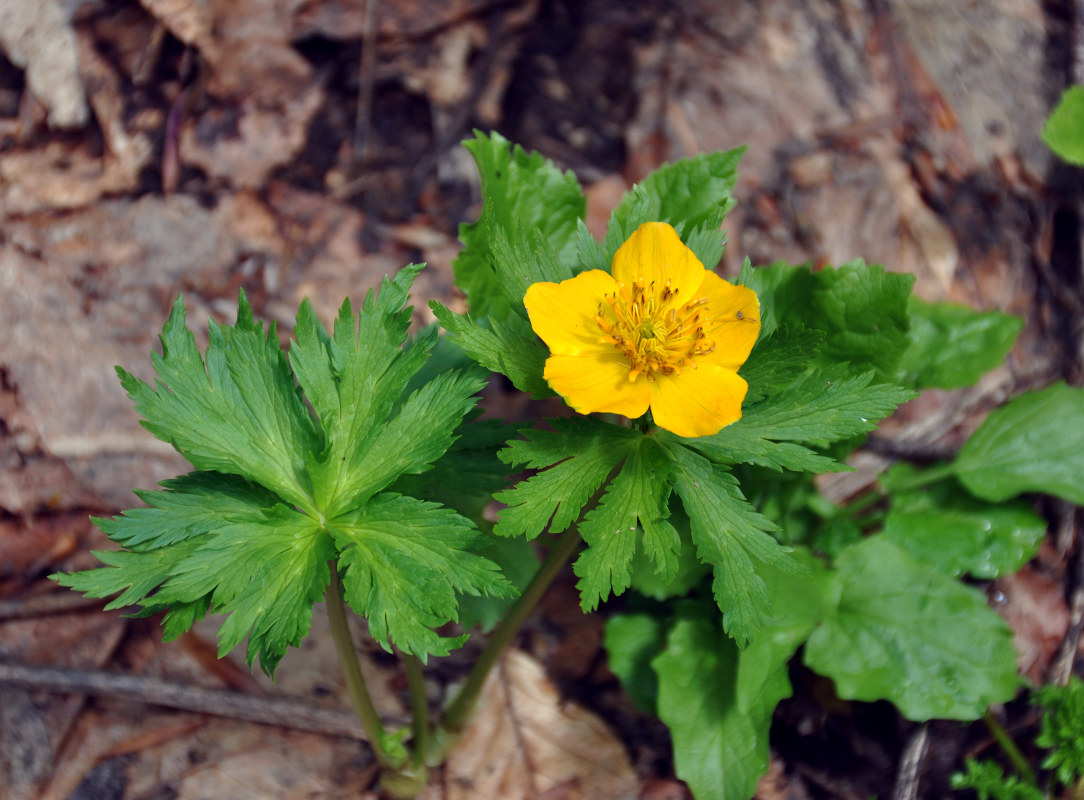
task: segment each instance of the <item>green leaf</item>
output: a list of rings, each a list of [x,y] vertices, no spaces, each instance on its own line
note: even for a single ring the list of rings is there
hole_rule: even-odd
[[[306,302],[301,305],[291,349],[291,360],[298,379],[326,431],[327,447],[312,463],[317,505],[326,517],[334,517],[387,487],[401,474],[424,471],[451,446],[452,432],[475,403],[471,396],[484,385],[480,376],[455,372],[444,373],[410,394],[402,403],[403,391],[424,363],[437,338],[435,329],[404,349],[411,310],[403,306],[420,266],[411,266],[384,281],[377,296],[370,291],[357,318],[348,299],[341,308],[331,338],[326,335]]]
[[[735,478],[723,467],[716,465],[677,443],[668,443],[667,448],[673,461],[673,485],[691,522],[691,532],[700,560],[713,566],[713,592],[716,602],[723,613],[723,628],[743,648],[760,627],[766,614],[771,611],[771,598],[759,569],[764,564],[798,575],[805,571],[769,533],[776,526],[756,511],[741,494]]]
[[[711,570],[710,565],[702,563],[698,557],[691,535],[691,523],[681,504],[671,497],[669,522],[677,532],[678,544],[676,557],[677,567],[673,575],[661,574],[642,546],[638,546],[631,565],[631,587],[641,594],[659,601],[686,595],[696,587]]]
[[[954,389],[972,385],[985,373],[1001,364],[1012,347],[1025,322],[1021,318],[998,311],[979,312],[965,306],[949,303],[928,303],[913,296],[909,301],[910,319],[910,343],[900,362],[900,382],[918,388]]]
[[[860,373],[872,369],[883,379],[895,374],[897,365],[909,342],[908,335],[910,319],[907,305],[914,279],[913,275],[887,272],[882,265],[867,265],[861,261],[854,261],[835,268],[826,268],[816,273],[813,303],[819,318],[815,326],[810,319],[805,325],[827,331],[827,336],[821,357],[834,362],[849,362],[853,371]]]
[[[504,617],[511,606],[533,578],[539,566],[538,557],[532,544],[524,538],[503,538],[491,535],[482,535],[471,548],[471,552],[494,563],[516,591],[502,595],[479,596],[460,593],[458,599],[459,613],[459,624],[465,632],[478,625],[483,633],[489,633]],[[487,524],[482,524],[482,531],[486,530]]]
[[[952,774],[951,785],[956,791],[969,789],[975,792],[979,800],[1043,800],[1046,796],[1040,789],[1016,775],[1005,775],[1000,765],[992,761],[978,761],[969,758],[965,762],[965,772]]]
[[[756,292],[761,304],[762,336],[768,335],[782,324],[801,325],[809,329],[822,331],[826,338],[820,352],[820,363],[826,365],[849,363],[853,374],[875,371],[880,382],[891,379],[910,340],[908,334],[910,319],[907,303],[915,276],[887,272],[882,265],[867,265],[861,261],[855,261],[836,267],[826,267],[814,273],[807,267],[789,267],[783,264],[744,270],[739,279]]]
[[[453,341],[466,352],[480,365],[490,371],[506,375],[516,388],[537,398],[549,396],[554,394],[542,376],[549,351],[541,340],[529,330],[518,331],[510,322],[518,317],[511,317],[499,324],[487,323],[491,327],[486,327],[465,315],[458,315],[435,301],[430,301],[430,307],[440,323],[448,332]]]
[[[1055,109],[1048,118],[1042,132],[1042,138],[1052,151],[1062,159],[1078,166],[1084,166],[1084,86],[1070,86],[1063,92]]]
[[[777,671],[763,687],[759,695],[747,702],[745,712],[740,709],[736,697],[738,650],[733,640],[724,635],[712,619],[679,619],[670,630],[665,651],[652,661],[659,680],[657,708],[660,718],[668,725],[673,740],[675,769],[678,776],[688,784],[697,800],[748,800],[754,795],[758,781],[769,766],[769,730],[772,714],[779,701],[792,693],[786,671]]]
[[[627,193],[612,214],[605,239],[592,254],[590,245],[581,236],[580,261],[588,268],[600,268],[608,271],[615,253],[640,225],[649,221],[668,222],[677,229],[683,240],[707,268],[712,269],[721,259],[723,238],[719,228],[725,215],[734,205],[731,195],[738,177],[737,166],[746,148],[742,147],[729,151],[703,154],[660,167]]]
[[[196,469],[222,472],[241,476],[261,484],[301,508],[312,509],[311,489],[306,469],[306,457],[319,448],[319,435],[297,389],[278,342],[274,324],[264,335],[262,323],[256,324],[245,296],[241,292],[236,327],[224,327],[211,322],[206,364],[185,324],[186,317],[182,298],[177,299],[161,335],[163,355],[151,354],[158,378],[154,388],[118,367],[120,381],[143,417],[143,424],[154,436],[173,445]]]
[[[534,430],[524,432],[526,439],[512,441],[498,456],[510,466],[520,465],[543,471],[496,495],[495,499],[508,505],[502,511],[494,532],[503,536],[524,536],[529,539],[536,537],[548,526],[553,534],[563,531],[578,518],[582,508],[635,446],[641,434],[587,417],[575,417],[561,420],[551,420],[554,431]]]
[[[655,713],[658,690],[658,679],[650,663],[665,645],[667,629],[664,620],[653,614],[641,613],[617,613],[605,621],[604,642],[610,669],[620,680],[623,688],[639,709],[647,713]]]
[[[879,421],[915,394],[893,384],[872,384],[874,373],[852,376],[846,364],[813,370],[766,400],[745,409],[742,418],[711,436],[687,440],[687,444],[714,461],[724,463],[745,462],[774,469],[822,472],[848,469],[828,457],[791,442],[826,444],[846,439],[874,429]]]
[[[759,571],[772,598],[772,610],[761,629],[747,648],[740,653],[736,683],[736,700],[741,713],[749,713],[759,700],[761,690],[780,674],[785,676],[788,662],[818,624],[834,614],[839,603],[842,588],[839,576],[804,549],[796,549],[793,556],[807,568],[807,574],[796,578],[792,573],[766,566]]]
[[[477,522],[482,519],[482,512],[492,499],[492,495],[505,486],[508,469],[496,454],[504,446],[508,439],[518,434],[520,425],[507,425],[496,419],[476,420],[461,424],[455,432],[455,441],[430,470],[420,473],[402,475],[391,487],[391,491],[442,504]]]
[[[667,464],[663,452],[651,439],[641,437],[633,440],[633,446],[596,507],[586,514],[580,527],[583,540],[588,545],[574,564],[574,573],[581,578],[577,585],[581,593],[581,605],[585,611],[592,611],[612,592],[618,596],[628,588],[631,578],[631,568],[638,541],[664,581],[672,578],[677,570],[680,541],[677,531],[667,519],[670,488],[667,478]]]
[[[990,504],[973,498],[952,482],[941,482],[918,491],[898,493],[892,497],[892,504],[884,524],[884,535],[919,561],[930,564],[951,575],[969,574],[977,578],[990,579],[1016,572],[1036,554],[1047,533],[1047,523],[1025,502]],[[902,464],[892,468],[898,471]]]
[[[811,669],[832,679],[841,698],[866,701],[890,700],[906,718],[917,721],[939,718],[965,720],[979,719],[990,704],[1010,700],[1019,686],[1011,629],[986,604],[985,595],[917,561],[882,536],[873,536],[839,554],[835,564],[843,584],[838,613],[825,621],[808,639],[803,660]]]
[[[523,318],[528,319],[523,300],[529,286],[537,282],[559,282],[573,277],[572,267],[562,261],[548,240],[537,230],[526,232],[515,231],[511,234],[517,237],[510,240],[509,235],[503,228],[496,228],[490,243],[491,255],[500,287],[511,309]]]
[[[261,488],[230,476],[198,472],[167,483],[167,490],[140,494],[151,505],[99,523],[112,538],[140,549],[98,553],[99,560],[111,567],[57,578],[62,584],[98,597],[122,591],[109,607],[141,603],[147,612],[170,608],[167,625],[172,635],[185,631],[201,613],[194,610],[209,605],[213,613],[230,615],[219,631],[220,654],[224,654],[248,636],[246,659],[250,665],[258,657],[265,672],[272,675],[287,646],[296,645],[309,629],[313,603],[321,598],[328,581],[327,561],[335,556],[330,540],[310,517],[284,505]]]
[[[471,552],[479,545],[479,535],[468,521],[446,508],[405,496],[386,493],[373,498],[365,507],[341,516],[329,526],[340,553],[339,562],[344,574],[344,595],[350,606],[368,620],[371,636],[386,648],[394,645],[425,660],[427,654],[446,655],[467,637],[442,637],[432,630],[458,618],[457,591],[472,595],[507,596],[515,592],[490,560]]]
[[[968,490],[982,499],[999,502],[1025,492],[1037,492],[1056,496],[1078,504],[1084,504],[1084,446],[1084,390],[1059,383],[1045,389],[1024,394],[993,412],[964,445],[951,468]]]
[[[1084,728],[1084,683],[1075,676],[1071,676],[1065,686],[1047,685],[1038,690],[1035,701],[1045,709],[1041,732],[1035,741],[1036,745],[1051,750],[1042,763],[1043,768],[1053,770],[1059,782],[1065,786],[1071,786],[1084,777],[1084,737],[1080,736]]]
[[[500,320],[507,316],[512,306],[502,289],[492,248],[498,230],[512,241],[538,229],[562,263],[571,264],[574,260],[576,223],[585,215],[585,201],[574,173],[561,171],[538,153],[528,153],[518,146],[513,146],[498,133],[486,135],[476,130],[474,139],[463,142],[475,159],[481,177],[483,209],[480,219],[474,223],[461,225],[459,235],[465,247],[453,263],[457,286],[466,293],[474,316]]]
[[[757,343],[739,373],[750,385],[744,402],[745,406],[751,406],[788,385],[805,372],[812,363],[824,342],[824,332],[808,330],[798,325],[783,325]]]
[[[480,539],[467,520],[434,503],[380,491],[397,480],[479,512],[484,500],[467,495],[458,470],[485,470],[477,490],[500,486],[504,472],[494,454],[508,428],[490,423],[462,426],[483,381],[479,372],[444,371],[424,382],[417,377],[437,338],[433,328],[404,347],[410,310],[402,308],[418,268],[408,268],[367,297],[357,318],[346,301],[330,336],[305,302],[299,312],[289,366],[272,329],[266,337],[243,297],[236,327],[212,326],[206,365],[184,325],[184,308],[178,301],[163,334],[164,355],[154,360],[160,379],[155,390],[122,372],[126,385],[156,433],[171,437],[201,470],[164,483],[165,491],[137,493],[148,505],[96,523],[125,550],[99,554],[108,568],[57,578],[62,584],[99,596],[119,593],[114,605],[140,604],[142,614],[165,610],[164,635],[178,636],[209,611],[227,616],[218,633],[223,654],[248,637],[246,659],[272,674],[287,647],[298,644],[310,626],[313,602],[321,598],[329,582],[328,562],[340,559],[356,608],[367,614],[376,637],[424,656],[428,647],[445,654],[450,644],[428,628],[456,618],[456,593],[508,593],[512,590],[490,561],[476,553]],[[417,477],[447,457],[439,489]],[[433,597],[407,597],[411,579]],[[463,434],[463,446],[447,456],[457,434]]]

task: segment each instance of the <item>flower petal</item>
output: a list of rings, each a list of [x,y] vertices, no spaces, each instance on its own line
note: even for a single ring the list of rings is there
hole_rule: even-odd
[[[600,270],[591,270],[559,283],[543,282],[532,284],[527,290],[524,300],[532,328],[549,347],[552,354],[573,355],[614,351],[613,344],[598,342],[605,335],[596,322],[598,307],[605,294],[616,290],[615,282],[610,275]]]
[[[625,358],[611,347],[609,352],[603,356],[582,356],[554,355],[547,359],[543,376],[554,390],[563,397],[570,406],[579,413],[607,412],[620,414],[632,418],[642,416],[648,409],[650,398],[650,384],[645,376],[640,376],[634,381],[629,381],[629,367]]]
[[[704,314],[715,323],[704,332],[716,345],[715,352],[697,358],[698,365],[712,364],[736,370],[745,362],[758,338],[761,326],[759,301],[754,291],[744,286],[732,284],[711,272],[707,272],[697,294],[708,299]]]
[[[665,223],[649,222],[641,225],[616,252],[612,264],[612,276],[620,284],[630,285],[635,281],[642,280],[646,288],[654,282],[656,294],[660,293],[668,284],[674,293],[664,307],[681,305],[695,297],[706,270],[690,249],[683,243],[673,227]]]
[[[655,423],[661,427],[683,437],[695,437],[711,435],[742,417],[741,405],[748,388],[747,382],[731,369],[700,362],[697,369],[686,369],[672,376],[657,376],[652,386],[651,408]]]

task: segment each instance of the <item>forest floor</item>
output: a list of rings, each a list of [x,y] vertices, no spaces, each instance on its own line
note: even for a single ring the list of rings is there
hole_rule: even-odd
[[[0,666],[29,666],[32,679],[0,685],[0,795],[10,800],[155,800],[373,797],[375,768],[351,718],[321,608],[303,647],[287,655],[275,684],[216,654],[213,622],[165,645],[155,619],[129,619],[57,588],[46,575],[95,564],[88,551],[107,544],[88,519],[132,506],[131,492],[186,470],[177,454],[142,429],[113,372],[117,363],[149,380],[150,353],[176,294],[183,293],[197,338],[209,319],[231,320],[242,287],[258,313],[289,333],[299,301],[308,296],[323,320],[406,263],[427,262],[415,289],[415,320],[428,324],[430,298],[464,310],[451,276],[458,226],[480,213],[477,175],[462,142],[475,129],[494,130],[576,172],[588,192],[588,226],[599,236],[622,193],[658,165],[696,153],[747,144],[722,271],[733,276],[743,259],[824,265],[860,258],[915,275],[917,295],[1018,313],[1028,323],[1007,363],[970,390],[925,393],[884,425],[874,462],[899,454],[929,459],[952,452],[992,408],[1026,389],[1082,378],[1081,174],[1051,158],[1039,138],[1043,121],[1062,89],[1084,70],[1074,59],[1083,31],[1079,3],[1032,0],[762,0],[644,0],[0,0],[0,154]],[[674,773],[665,726],[635,710],[606,666],[600,614],[582,616],[570,571],[559,579],[495,676],[481,718],[425,793],[426,799],[687,797]],[[759,798],[941,797],[964,755],[985,751],[991,740],[982,726],[909,723],[888,705],[841,702],[821,679],[795,668],[795,694],[775,715],[772,766]],[[1022,673],[1037,684],[1048,680],[1059,652],[1080,636],[1080,516],[1069,506],[1043,501],[1052,534],[1032,565],[989,586],[989,596],[1014,629]],[[400,720],[408,710],[403,673],[358,627],[380,713]],[[478,650],[474,641],[454,657],[434,661],[427,688],[438,705]],[[198,692],[183,694],[170,710],[153,703],[178,686],[229,691],[214,715],[201,713]],[[526,412],[519,399],[494,385],[484,399],[489,413],[515,419]],[[871,475],[863,470],[823,486],[831,496],[852,496]],[[1009,726],[1035,726],[1026,708],[1007,708]],[[293,700],[329,710],[312,723]],[[253,706],[271,715],[270,725],[244,721]],[[900,780],[909,757],[920,780]],[[482,779],[492,764],[500,765],[499,784]]]

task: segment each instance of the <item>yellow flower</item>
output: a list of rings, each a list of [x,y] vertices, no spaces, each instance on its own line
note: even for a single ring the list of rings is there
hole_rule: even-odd
[[[529,286],[524,301],[533,329],[551,349],[543,377],[578,413],[611,412],[635,419],[651,409],[656,425],[688,438],[710,435],[741,418],[741,405],[749,386],[737,373],[755,344],[760,330],[759,302],[753,290],[727,282],[703,266],[669,224],[653,222],[642,224],[614,255],[611,274],[593,269],[560,283],[542,282]]]

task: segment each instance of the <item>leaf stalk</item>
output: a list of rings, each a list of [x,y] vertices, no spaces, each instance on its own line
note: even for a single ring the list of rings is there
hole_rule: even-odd
[[[386,747],[387,733],[374,706],[363,676],[357,656],[353,638],[347,623],[342,584],[335,561],[329,562],[330,580],[325,596],[327,613],[336,650],[352,705],[373,749],[377,761],[384,770],[394,770],[403,765],[401,760],[393,758]]]

